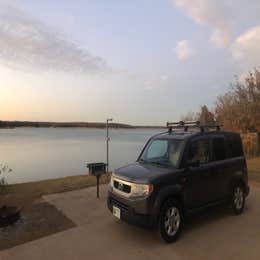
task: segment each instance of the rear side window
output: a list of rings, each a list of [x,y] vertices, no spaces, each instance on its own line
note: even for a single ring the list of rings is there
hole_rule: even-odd
[[[198,162],[198,160],[201,164],[209,162],[209,141],[204,139],[202,140],[197,140],[191,143],[188,153],[188,161],[189,163]]]
[[[227,153],[229,158],[231,158],[243,156],[243,152],[241,140],[239,135],[230,135],[226,137],[227,149]]]
[[[225,141],[223,137],[215,137],[215,139],[214,137],[212,141],[213,147],[213,159],[214,161],[218,161],[226,159],[226,152],[225,145]]]

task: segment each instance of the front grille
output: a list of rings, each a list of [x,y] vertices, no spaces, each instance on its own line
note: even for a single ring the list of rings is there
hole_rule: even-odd
[[[114,188],[115,188],[121,191],[126,193],[130,193],[131,191],[131,186],[120,182],[116,180],[114,180]]]
[[[121,210],[126,212],[127,210],[128,212],[128,206],[126,204],[122,203],[117,200],[113,198],[111,198],[111,201],[112,205],[113,205],[121,209]]]

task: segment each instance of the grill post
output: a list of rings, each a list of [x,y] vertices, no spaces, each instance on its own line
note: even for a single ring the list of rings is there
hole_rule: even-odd
[[[100,175],[96,175],[96,179],[97,183],[96,181],[97,193],[97,198],[99,198],[99,181]]]
[[[109,143],[110,139],[109,134],[109,122],[112,122],[113,120],[112,118],[108,118],[106,121],[106,151],[107,161],[106,168],[108,173],[109,169]]]

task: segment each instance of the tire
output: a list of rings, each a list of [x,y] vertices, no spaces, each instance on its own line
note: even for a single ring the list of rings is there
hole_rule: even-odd
[[[171,200],[166,201],[164,205],[163,205],[160,213],[158,225],[158,229],[160,236],[165,242],[170,243],[175,242],[179,237],[181,233],[183,225],[183,216],[182,209],[177,201],[173,199],[169,199]]]
[[[238,215],[242,213],[244,209],[245,201],[245,191],[243,186],[239,183],[235,185],[234,185],[232,190],[231,203],[232,210],[235,215]]]

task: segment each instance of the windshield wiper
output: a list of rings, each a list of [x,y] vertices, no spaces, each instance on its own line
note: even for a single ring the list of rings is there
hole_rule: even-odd
[[[149,163],[161,166],[165,166],[164,167],[168,165],[166,164],[161,162],[155,161],[149,161]]]
[[[148,163],[149,165],[149,163],[157,165],[166,167],[170,165],[169,164],[157,161],[155,161],[145,160],[142,158],[138,160],[138,162],[143,163]]]

